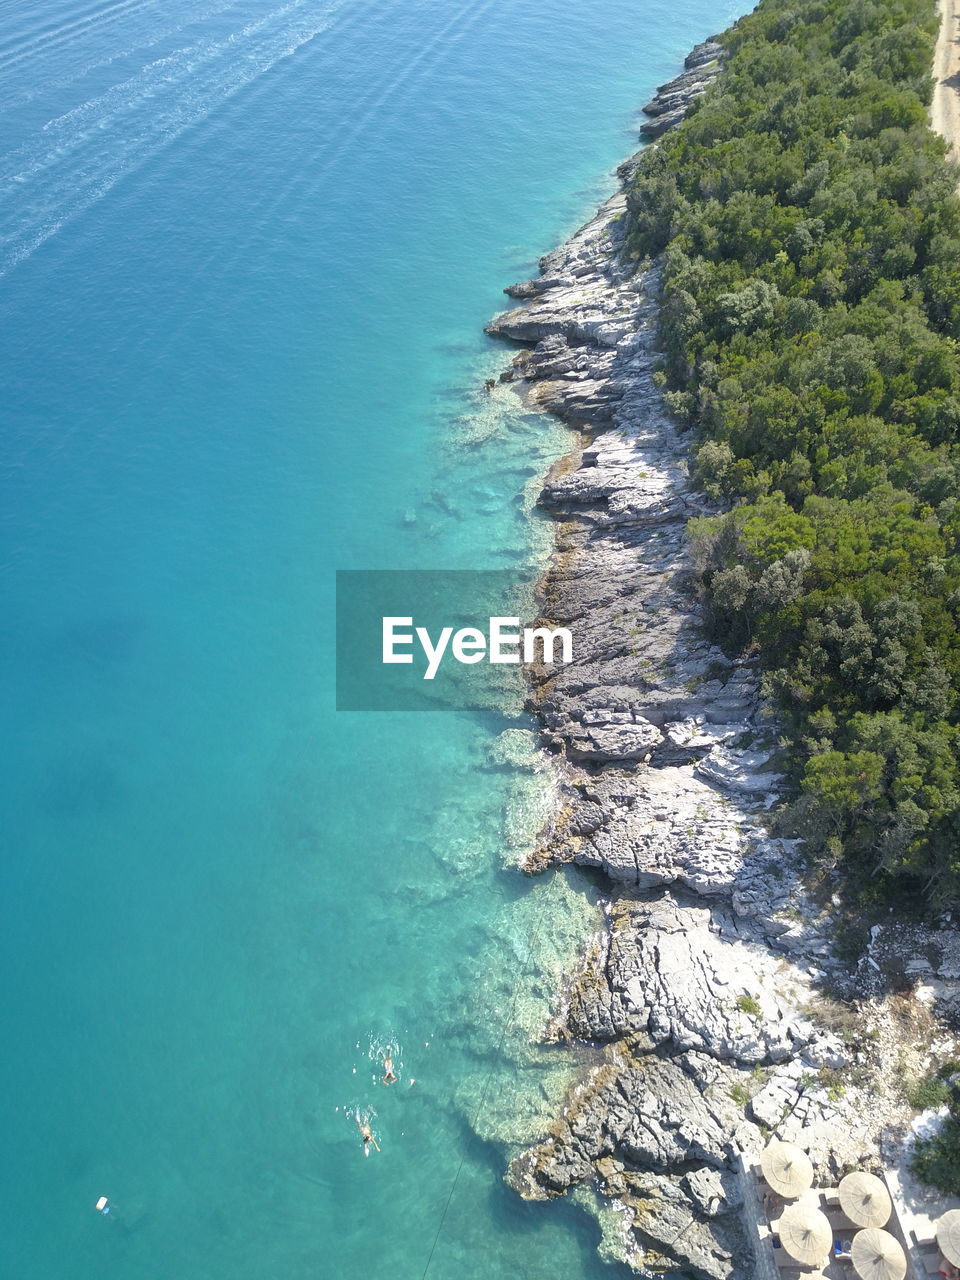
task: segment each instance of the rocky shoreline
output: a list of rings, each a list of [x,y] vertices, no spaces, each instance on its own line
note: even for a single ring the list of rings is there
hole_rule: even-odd
[[[659,87],[653,99],[641,109],[650,118],[639,130],[644,141],[653,141],[682,120],[692,103],[705,92],[709,84],[719,75],[722,68],[723,48],[714,36],[693,48],[684,61],[684,71],[677,77]]]
[[[604,1060],[573,1090],[542,1141],[513,1160],[507,1178],[524,1198],[541,1200],[583,1185],[595,1187],[621,1210],[605,1240],[605,1251],[642,1271],[678,1270],[712,1280],[758,1274],[750,1194],[742,1170],[774,1132],[808,1149],[821,1176],[834,1178],[850,1166],[876,1164],[882,1148],[893,1150],[910,1115],[889,1049],[914,1015],[887,996],[877,962],[866,955],[851,975],[834,955],[839,901],[808,889],[802,848],[768,833],[765,817],[779,799],[776,725],[760,698],[758,672],[750,663],[732,661],[706,639],[686,559],[685,526],[689,517],[714,510],[687,475],[689,441],[671,420],[656,379],[658,283],[656,263],[639,269],[624,250],[632,210],[622,190],[565,244],[541,260],[541,276],[505,290],[523,305],[495,317],[487,332],[523,345],[503,379],[520,382],[533,403],[557,415],[578,432],[577,448],[549,474],[540,499],[556,520],[555,552],[542,586],[542,617],[573,630],[576,651],[571,666],[535,673],[532,699],[546,745],[561,763],[562,805],[549,836],[526,864],[531,873],[564,861],[594,869],[610,888],[605,932],[575,972],[550,1034],[602,1046]],[[710,40],[690,54],[685,74],[664,87],[648,111],[662,134],[720,71],[719,45]],[[859,999],[849,1007],[822,994],[847,982]]]

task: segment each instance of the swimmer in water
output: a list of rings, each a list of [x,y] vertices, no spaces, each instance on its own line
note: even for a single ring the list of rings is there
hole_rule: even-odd
[[[398,1078],[393,1070],[392,1050],[386,1051],[381,1051],[381,1056],[383,1060],[384,1070],[384,1074],[381,1079],[383,1084],[388,1085],[396,1083]]]
[[[369,1156],[370,1143],[379,1152],[380,1148],[372,1134],[368,1121],[357,1116],[356,1120],[361,1136],[363,1143],[364,1156]]]

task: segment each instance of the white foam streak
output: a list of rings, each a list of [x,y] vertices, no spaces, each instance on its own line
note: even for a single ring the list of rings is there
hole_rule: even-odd
[[[14,51],[41,40],[58,31],[62,25],[62,14],[55,14],[49,9],[38,8],[29,15],[21,11],[14,15],[15,20],[10,35],[0,35],[0,54],[6,55],[9,50]],[[94,16],[103,9],[103,0],[96,0],[84,7],[78,5],[74,6],[73,19],[75,21]],[[31,17],[36,17],[36,22],[31,24]]]
[[[193,12],[185,23],[180,15],[173,18],[166,7],[166,0],[158,0],[155,10],[159,23],[151,29],[144,25],[150,6],[146,5],[135,11],[139,19],[137,37],[133,44],[120,42],[112,49],[101,51],[91,58],[89,48],[85,53],[81,43],[70,38],[65,42],[75,55],[73,65],[67,69],[62,69],[53,77],[46,75],[42,68],[43,56],[49,52],[61,56],[63,51],[53,46],[45,46],[29,63],[29,81],[23,88],[0,101],[0,116],[11,109],[32,101],[52,88],[63,89],[93,72],[109,66],[116,61],[144,54],[163,41],[175,37],[188,28],[198,26],[236,7],[240,0],[219,0],[205,9]],[[100,43],[100,33],[94,33]]]
[[[49,31],[41,33],[28,40],[23,40],[7,53],[0,52],[0,71],[6,72],[19,63],[67,43],[72,43],[79,37],[128,15],[131,10],[153,7],[149,0],[118,0],[118,2],[101,8],[89,16],[76,18],[72,21],[61,24]]]
[[[308,0],[294,0],[223,38],[203,40],[147,65],[133,77],[45,125],[40,134],[4,159],[0,183],[0,277],[22,261],[66,224],[88,209],[120,180],[190,128],[198,124],[240,90],[325,30],[344,0],[319,7]]]

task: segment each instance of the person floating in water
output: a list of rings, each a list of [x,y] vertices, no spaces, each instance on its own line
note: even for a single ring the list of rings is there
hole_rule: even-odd
[[[393,1067],[392,1050],[385,1051],[381,1050],[381,1056],[383,1060],[384,1070],[384,1074],[381,1078],[383,1084],[390,1085],[397,1082],[398,1078],[395,1073]]]
[[[368,1121],[357,1115],[356,1120],[361,1136],[363,1144],[364,1155],[368,1156],[371,1143],[379,1153],[380,1149],[379,1146],[374,1138]]]

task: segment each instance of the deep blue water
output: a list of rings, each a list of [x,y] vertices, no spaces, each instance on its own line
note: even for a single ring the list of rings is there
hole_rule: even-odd
[[[320,1276],[464,1277],[614,1277],[596,1257],[597,1226],[574,1205],[522,1205],[500,1182],[510,1138],[534,1133],[569,1064],[523,1048],[546,1006],[548,971],[593,923],[588,891],[559,877],[532,885],[508,868],[536,807],[537,780],[488,763],[499,721],[454,714],[350,715],[333,711],[333,571],[337,568],[535,568],[548,531],[530,510],[537,477],[563,446],[558,428],[480,386],[506,359],[481,333],[501,294],[611,189],[610,168],[633,147],[635,110],[692,45],[735,15],[704,0],[297,0],[275,7],[263,0],[36,0],[0,9],[0,366],[2,393],[0,871],[2,989],[0,1276],[18,1280],[300,1280]],[[376,1048],[398,1042],[399,1086],[379,1086]],[[368,1111],[382,1151],[364,1160],[352,1112]],[[112,1197],[113,1217],[93,1212],[98,1195]]]

